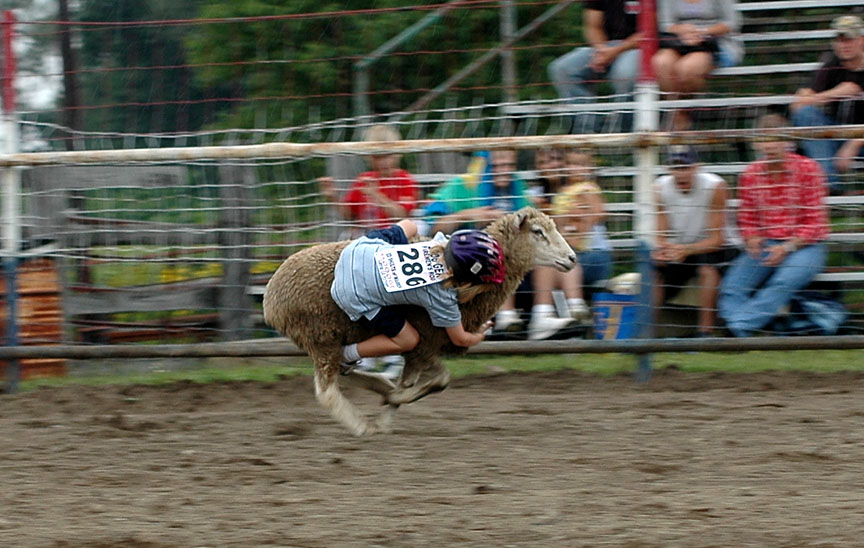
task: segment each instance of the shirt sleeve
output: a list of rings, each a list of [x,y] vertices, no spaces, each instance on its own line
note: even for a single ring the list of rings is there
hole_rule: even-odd
[[[726,24],[730,27],[730,33],[738,33],[740,30],[741,17],[735,6],[735,2],[732,0],[719,0],[720,14],[722,22]]]
[[[668,32],[668,27],[671,25],[676,23],[675,18],[673,5],[675,2],[671,0],[658,2],[657,9],[657,27],[660,32]]]
[[[400,190],[399,205],[403,207],[408,214],[418,207],[419,195],[419,188],[417,183],[413,176],[407,172],[403,172],[402,181],[402,187]]]
[[[813,160],[802,162],[800,174],[800,182],[802,186],[801,199],[802,203],[799,212],[798,225],[794,232],[794,236],[803,240],[808,244],[825,239],[829,231],[826,208],[824,202],[826,183],[826,178],[820,166]]]
[[[427,214],[433,216],[450,214],[454,212],[453,204],[457,197],[455,192],[456,182],[454,179],[446,182],[429,196],[430,202],[425,208]]]
[[[823,63],[813,76],[810,87],[813,90],[817,92],[821,92],[829,89],[829,78],[831,71],[837,69],[834,56],[832,54],[828,54],[828,56],[823,58]]]
[[[344,203],[348,206],[352,219],[357,219],[361,217],[361,211],[367,200],[366,196],[360,190],[362,183],[356,180],[351,186],[343,197]]]
[[[514,211],[518,211],[520,209],[529,205],[525,183],[522,179],[518,178],[514,182],[513,188],[514,194]]]
[[[740,205],[738,211],[738,223],[742,239],[747,239],[759,235],[758,214],[754,192],[754,187],[757,183],[758,178],[754,172],[756,167],[752,164],[741,176],[739,179],[738,195],[740,200]]]
[[[459,307],[457,294],[455,290],[442,287],[438,284],[430,286],[429,297],[429,304],[427,308],[433,326],[442,328],[453,327],[460,325],[462,321],[461,311]]]

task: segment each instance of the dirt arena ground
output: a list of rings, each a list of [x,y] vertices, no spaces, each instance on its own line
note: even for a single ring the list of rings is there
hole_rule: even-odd
[[[659,371],[647,385],[636,385],[629,376],[606,379],[570,372],[493,375],[456,380],[448,390],[401,409],[392,435],[353,439],[329,419],[315,401],[309,376],[275,383],[178,384],[165,387],[68,387],[0,397],[0,546],[85,548],[240,547],[279,546],[316,547],[538,546],[553,547],[862,546],[864,535],[864,373],[817,375],[807,374],[699,375]],[[371,395],[352,393],[367,411],[377,408]]]

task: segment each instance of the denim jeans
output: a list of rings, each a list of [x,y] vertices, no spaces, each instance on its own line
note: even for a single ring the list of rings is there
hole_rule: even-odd
[[[718,52],[713,57],[714,64],[716,68],[727,68],[735,66],[740,62],[735,53],[726,48],[721,45]]]
[[[632,93],[639,73],[641,54],[638,49],[632,49],[624,52],[613,61],[605,73],[596,73],[589,65],[595,50],[591,47],[582,47],[574,50],[554,60],[548,67],[548,75],[560,97],[565,98],[591,98],[595,95],[593,89],[595,82],[606,76],[611,82],[616,94],[623,95]],[[610,41],[609,46],[617,45],[620,41]]]
[[[548,75],[560,98],[570,98],[576,102],[587,102],[594,98],[596,82],[604,78],[608,78],[620,100],[629,100],[639,75],[641,52],[637,49],[628,50],[617,57],[611,64],[605,73],[599,73],[588,67],[595,51],[593,47],[582,47],[574,50],[554,60],[548,67]],[[591,133],[599,130],[595,113],[583,113],[576,116],[573,121],[573,133]],[[625,131],[624,127],[630,124],[629,116],[626,116],[618,123],[621,127],[615,131]],[[615,45],[619,41],[611,41],[609,45]]]
[[[818,162],[825,172],[829,186],[835,193],[839,188],[839,182],[837,178],[837,172],[834,165],[834,157],[843,143],[843,140],[820,139],[806,139],[801,141],[801,145],[806,155]],[[822,126],[837,125],[836,121],[823,112],[822,108],[815,106],[805,106],[792,113],[791,118],[793,125],[797,127],[808,126]]]
[[[807,286],[826,264],[826,246],[822,244],[814,244],[802,248],[788,255],[780,265],[773,267],[761,264],[767,253],[756,259],[746,252],[741,254],[733,263],[722,280],[718,302],[718,315],[724,319],[729,330],[736,336],[749,336],[752,332],[765,326],[773,319],[784,305],[788,304],[795,292]],[[766,248],[782,242],[768,239],[765,244]]]
[[[596,249],[577,253],[578,260],[583,270],[583,287],[590,286],[599,281],[608,279],[612,271],[612,260],[610,251],[601,249]]]

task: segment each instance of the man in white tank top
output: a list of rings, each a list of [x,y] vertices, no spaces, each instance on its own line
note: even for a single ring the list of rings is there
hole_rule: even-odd
[[[734,235],[726,213],[727,186],[722,178],[714,174],[701,171],[697,155],[693,147],[683,145],[670,148],[667,159],[672,173],[655,180],[655,198],[658,210],[656,247],[652,253],[656,272],[655,299],[659,309],[666,298],[672,297],[695,276],[700,289],[699,336],[712,336],[716,318],[716,306],[718,290],[723,270],[737,254]]]

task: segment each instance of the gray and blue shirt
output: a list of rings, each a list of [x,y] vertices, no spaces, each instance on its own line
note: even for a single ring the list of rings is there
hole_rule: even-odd
[[[349,317],[352,321],[357,321],[362,317],[372,320],[383,307],[395,305],[417,305],[426,309],[434,326],[443,328],[461,325],[461,312],[459,308],[457,289],[437,283],[397,292],[388,292],[384,286],[375,263],[375,253],[385,247],[395,247],[385,239],[378,236],[379,230],[374,233],[360,238],[348,244],[340,255],[335,268],[334,280],[331,286],[331,295],[336,303]]]

